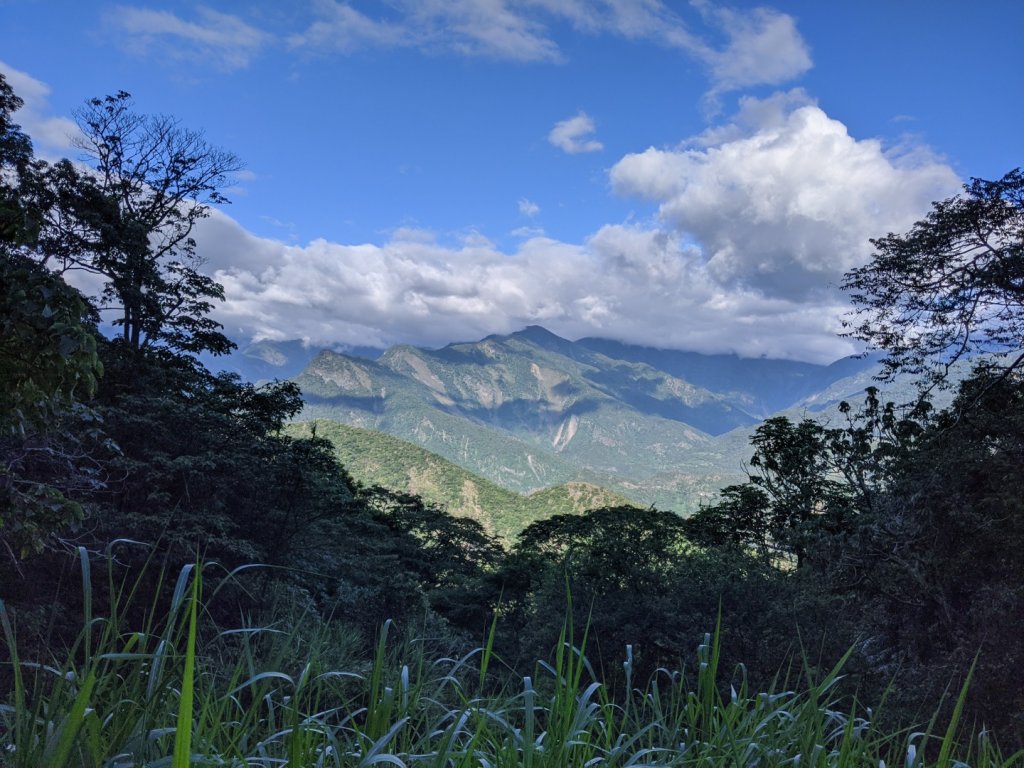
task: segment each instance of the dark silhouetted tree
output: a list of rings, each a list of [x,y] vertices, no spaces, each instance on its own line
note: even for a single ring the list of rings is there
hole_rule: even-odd
[[[47,170],[47,184],[54,203],[39,251],[42,261],[61,270],[82,269],[105,279],[101,309],[114,311],[122,342],[133,351],[162,346],[176,351],[225,353],[234,346],[209,316],[213,301],[224,298],[222,287],[199,269],[201,264],[193,234],[197,222],[209,215],[211,205],[227,203],[221,191],[242,164],[235,155],[208,145],[201,133],[183,128],[171,117],[135,113],[130,95],[124,92],[89,101],[77,116],[82,135],[78,143],[92,169],[85,170],[64,159]]]
[[[927,386],[943,382],[951,364],[966,356],[997,351],[1009,356],[990,364],[1006,371],[1024,365],[1024,209],[1024,174],[1017,168],[996,181],[973,179],[958,196],[934,204],[931,212],[905,235],[891,234],[871,241],[876,250],[871,262],[846,274],[843,285],[857,307],[847,323],[848,334],[886,352],[883,363],[887,375],[904,372],[922,377]]]

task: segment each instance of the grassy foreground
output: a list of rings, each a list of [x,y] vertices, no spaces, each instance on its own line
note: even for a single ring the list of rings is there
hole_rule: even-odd
[[[149,608],[143,631],[126,632],[123,617],[129,604],[139,600],[138,585],[117,588],[108,569],[108,588],[122,597],[105,616],[93,616],[90,562],[82,551],[84,627],[74,647],[49,664],[19,658],[12,618],[0,602],[4,654],[14,690],[0,709],[0,765],[21,768],[164,766],[472,766],[476,767],[693,766],[1024,766],[1023,755],[1002,756],[986,732],[965,733],[958,720],[969,685],[962,690],[949,723],[932,723],[918,731],[883,733],[871,722],[875,712],[837,696],[841,663],[821,680],[792,691],[749,692],[741,670],[719,670],[719,632],[706,635],[697,647],[692,675],[663,669],[646,681],[632,680],[632,648],[626,647],[623,665],[630,694],[612,699],[585,657],[586,635],[566,624],[550,660],[538,661],[530,675],[516,676],[491,652],[495,626],[479,648],[456,658],[429,658],[420,642],[398,640],[389,622],[382,627],[371,658],[361,658],[344,632],[325,624],[303,639],[296,628],[271,626],[213,630],[204,610],[218,591],[204,587],[202,569],[190,565],[179,572],[168,604]]]

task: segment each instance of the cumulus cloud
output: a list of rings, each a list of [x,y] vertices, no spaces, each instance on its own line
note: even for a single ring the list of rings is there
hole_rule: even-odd
[[[951,168],[922,148],[905,148],[900,152],[888,151],[878,140],[853,138],[842,123],[831,118],[799,92],[778,95],[767,100],[746,99],[736,120],[670,150],[652,148],[622,158],[611,170],[612,187],[619,193],[656,201],[662,225],[697,242],[704,253],[707,274],[723,287],[752,289],[766,296],[805,301],[832,292],[844,271],[867,261],[872,250],[868,238],[906,229],[927,210],[930,202],[956,193],[960,181]]]
[[[22,108],[15,113],[14,119],[32,139],[37,154],[47,159],[64,156],[81,134],[80,130],[75,122],[65,117],[48,116],[48,99],[51,92],[50,86],[15,68],[0,60],[0,70],[14,91],[24,102]]]
[[[588,153],[603,150],[603,144],[595,139],[590,137],[595,133],[596,127],[592,118],[581,110],[576,116],[557,122],[548,135],[548,141],[568,154]]]
[[[853,350],[835,336],[841,304],[810,306],[743,288],[724,288],[705,267],[701,250],[676,234],[662,229],[620,225],[604,226],[582,244],[567,243],[537,235],[522,242],[511,252],[502,252],[484,238],[446,245],[397,232],[384,244],[345,245],[318,240],[301,247],[252,236],[220,212],[202,223],[197,237],[212,274],[224,285],[227,299],[215,312],[231,334],[277,339],[302,338],[314,345],[387,345],[400,342],[432,346],[517,330],[529,324],[541,324],[564,336],[603,335],[635,342],[707,351],[831,360]],[[237,262],[239,252],[247,254],[245,263]]]
[[[176,60],[184,59],[212,64],[221,70],[230,71],[246,67],[255,56],[274,39],[271,35],[247,23],[238,17],[201,6],[196,9],[196,20],[186,20],[171,12],[125,6],[118,6],[105,15],[107,24],[116,30],[117,40],[129,52],[140,55],[155,55]]]

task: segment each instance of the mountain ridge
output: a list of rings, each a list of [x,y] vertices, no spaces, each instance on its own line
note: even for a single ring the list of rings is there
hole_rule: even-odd
[[[733,435],[748,433],[768,415],[812,401],[827,389],[830,401],[846,379],[862,381],[875,363],[871,359],[845,358],[830,365],[673,351],[590,338],[572,342],[537,325],[516,332],[428,349],[405,344],[392,346],[374,361],[327,350],[319,352],[294,379],[303,389],[306,405],[301,418],[332,421],[383,432],[422,447],[467,470],[524,495],[567,482],[593,483],[615,490],[642,504],[656,503],[691,512],[724,484],[740,480],[746,443]]]

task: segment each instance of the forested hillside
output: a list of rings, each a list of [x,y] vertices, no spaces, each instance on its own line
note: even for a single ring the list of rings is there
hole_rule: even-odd
[[[480,403],[496,396],[489,377],[506,376],[548,399],[613,413],[616,431],[608,446],[561,410],[549,417],[567,452],[586,451],[595,467],[651,465],[648,478],[669,467],[680,444],[700,444],[708,434],[655,412],[668,399],[732,414],[737,407],[637,360],[608,377],[581,358],[577,380],[499,364],[511,344],[536,344],[536,338],[495,339],[436,353],[475,364],[476,378],[442,378],[416,348],[393,348],[378,362],[323,357],[314,375],[258,386],[204,367],[198,356],[226,354],[233,345],[210,315],[224,288],[203,272],[193,226],[223,199],[239,160],[168,117],[139,114],[125,92],[88,101],[78,115],[85,162],[42,162],[13,118],[21,101],[0,79],[0,766],[98,765],[705,765],[1011,765],[1024,760],[1024,634],[1024,354],[1024,173],[973,181],[908,232],[876,239],[874,259],[845,280],[855,308],[848,331],[882,350],[885,370],[918,378],[922,396],[906,406],[880,400],[875,389],[839,406],[832,423],[775,416],[753,430],[747,476],[690,518],[569,487],[561,500],[526,499],[554,516],[510,521],[487,516],[498,489],[475,481],[474,513],[463,518],[421,496],[354,482],[323,427],[290,426],[308,397],[363,397],[351,407],[372,413],[379,383],[432,405],[472,390]],[[487,407],[526,448],[514,471],[558,481],[564,465],[535,463],[524,396]],[[663,430],[674,451],[640,450],[625,438],[639,426],[612,395],[646,380],[647,430]],[[980,361],[944,410],[929,404],[954,361]],[[409,449],[367,440],[352,444],[351,464],[373,467],[373,452]],[[78,271],[102,286],[94,297],[68,284]],[[356,394],[348,384],[372,374],[373,385]]]
[[[298,422],[288,427],[287,433],[301,437],[319,436],[330,442],[338,459],[355,480],[364,485],[376,485],[421,497],[425,502],[443,507],[452,515],[470,518],[481,524],[486,532],[509,544],[530,523],[560,514],[578,514],[590,509],[631,504],[628,499],[596,485],[574,482],[555,486],[527,495],[514,493],[470,473],[440,457],[414,445],[382,433],[332,422]]]

